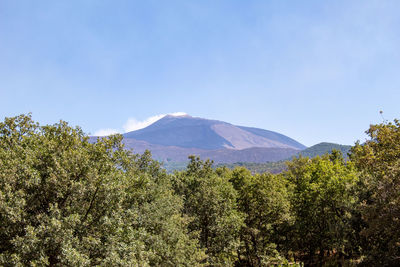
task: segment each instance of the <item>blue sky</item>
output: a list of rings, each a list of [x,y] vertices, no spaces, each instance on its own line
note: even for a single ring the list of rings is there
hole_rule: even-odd
[[[0,119],[32,111],[34,119],[44,124],[53,123],[61,119],[82,127],[85,132],[93,134],[103,129],[113,129],[123,132],[129,122],[139,124],[150,117],[175,112],[185,112],[193,116],[222,120],[235,124],[262,128],[281,132],[308,146],[324,141],[348,144],[365,139],[364,131],[373,123],[382,122],[381,109],[385,119],[399,118],[400,80],[400,1],[395,0],[323,1],[288,1],[276,0],[244,1],[240,0],[122,1],[87,0],[73,1],[28,1],[0,0]]]

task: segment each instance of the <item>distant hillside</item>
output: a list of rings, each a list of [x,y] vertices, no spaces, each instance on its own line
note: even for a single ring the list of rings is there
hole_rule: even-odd
[[[238,126],[222,121],[193,117],[186,115],[167,115],[145,128],[123,134],[123,142],[126,148],[131,150],[135,153],[142,153],[146,150],[150,150],[154,159],[165,162],[172,166],[181,166],[183,162],[188,162],[188,155],[195,155],[199,156],[203,159],[210,159],[217,163],[250,162],[266,162],[283,160],[296,154],[306,147],[295,140],[279,133],[267,130],[249,127]],[[95,140],[95,136],[90,140]]]
[[[237,167],[243,167],[251,171],[253,174],[258,173],[263,173],[267,172],[276,174],[281,172],[285,170],[286,166],[285,161],[279,161],[277,162],[254,163],[248,162],[226,163],[218,163],[214,164],[214,168],[222,167],[226,167],[230,169],[233,169]],[[188,162],[179,162],[165,161],[161,163],[161,164],[164,169],[169,173],[176,171],[181,171],[186,169]]]
[[[277,162],[253,163],[249,162],[240,162],[228,164],[226,163],[221,163],[214,165],[217,167],[226,167],[230,169],[233,169],[237,167],[243,167],[249,170],[253,173],[263,173],[267,172],[276,174],[281,172],[285,170],[286,166],[285,161],[279,161]]]
[[[312,158],[317,156],[321,156],[327,153],[331,153],[333,149],[341,151],[344,157],[347,158],[351,148],[351,146],[331,143],[323,142],[301,151],[292,156],[280,161],[272,162],[246,162],[224,163],[220,163],[216,164],[216,167],[220,167],[225,166],[233,170],[236,167],[245,167],[253,173],[262,173],[266,172],[275,173],[280,173],[286,169],[286,160],[290,160],[294,157],[301,155],[304,157],[308,157]]]
[[[145,128],[123,134],[125,147],[136,153],[142,153],[146,150],[150,150],[154,159],[163,163],[165,168],[170,171],[183,168],[187,165],[189,155],[196,155],[203,159],[213,160],[216,166],[226,166],[232,168],[236,166],[243,166],[254,172],[280,172],[285,169],[284,161],[289,160],[296,156],[313,157],[329,153],[334,149],[341,151],[346,158],[351,146],[323,142],[308,148],[295,140],[277,132],[256,128],[232,125],[226,122],[193,117],[186,115],[168,115]],[[91,137],[92,142],[97,137]]]
[[[206,159],[210,159],[217,163],[224,163],[247,162],[258,163],[273,162],[280,161],[295,155],[299,152],[297,150],[289,148],[264,148],[254,147],[256,148],[251,148],[240,150],[225,149],[214,151],[208,151],[198,154],[201,158]]]
[[[298,155],[301,155],[305,157],[309,157],[311,158],[319,155],[320,156],[324,154],[329,153],[334,149],[342,152],[343,156],[346,158],[348,157],[348,153],[349,153],[352,146],[346,145],[335,144],[335,143],[322,142],[322,143],[317,144],[299,152]]]
[[[150,144],[165,146],[171,146],[185,148],[209,150],[232,149],[239,150],[257,147],[268,148],[285,148],[301,150],[307,147],[292,139],[276,132],[250,127],[236,126],[226,122],[193,117],[188,115],[180,116],[167,115],[149,126],[142,129],[126,133],[123,135],[125,139],[132,139],[146,142]]]

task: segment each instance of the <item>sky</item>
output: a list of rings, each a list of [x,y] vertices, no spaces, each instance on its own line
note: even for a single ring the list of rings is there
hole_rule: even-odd
[[[56,1],[0,0],[0,119],[30,112],[35,120],[43,124],[53,124],[62,119],[73,125],[78,125],[88,134],[123,132],[143,127],[165,114],[183,112],[192,116],[225,121],[237,125],[256,127],[280,132],[308,146],[324,141],[352,145],[356,140],[364,141],[369,125],[400,117],[400,0],[291,1],[273,0],[171,0],[167,1],[103,0]]]

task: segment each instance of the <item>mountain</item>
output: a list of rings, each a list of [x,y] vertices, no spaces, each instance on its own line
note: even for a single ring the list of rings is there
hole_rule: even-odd
[[[309,157],[311,158],[316,156],[320,156],[324,154],[332,152],[334,149],[342,152],[344,158],[347,158],[349,153],[352,146],[348,145],[342,145],[333,143],[323,142],[318,144],[317,144],[299,152],[298,155],[302,155],[304,157]]]
[[[295,140],[279,133],[262,129],[234,125],[226,122],[193,117],[186,115],[177,116],[167,115],[145,128],[123,134],[125,146],[137,153],[142,153],[147,149],[151,151],[154,158],[158,160],[179,162],[186,161],[188,156],[193,154],[205,159],[209,158],[217,162],[231,163],[240,161],[243,162],[255,162],[278,161],[294,155],[306,147]]]
[[[332,143],[322,142],[299,152],[295,154],[284,160],[271,162],[244,162],[224,163],[215,164],[218,168],[224,166],[232,169],[236,167],[244,167],[254,173],[262,173],[266,172],[275,173],[279,173],[286,170],[286,161],[290,160],[294,157],[302,156],[312,158],[317,156],[321,156],[327,153],[331,153],[333,149],[337,150],[342,152],[344,158],[348,158],[348,154],[352,146],[347,145],[343,145]],[[169,172],[175,169],[184,169],[185,165],[183,164],[179,165],[170,163],[166,163],[166,168]]]
[[[149,143],[167,146],[174,146],[188,148],[195,148],[209,150],[213,150],[226,148],[235,149],[243,149],[255,147],[276,148],[290,148],[300,150],[307,148],[298,142],[288,137],[278,133],[261,129],[233,125],[225,122],[200,118],[192,117],[188,115],[178,116],[167,115],[149,126],[145,128],[124,134],[124,138],[145,141]]]
[[[244,166],[251,164],[253,171],[271,170],[275,172],[285,168],[284,161],[296,156],[313,157],[330,152],[334,149],[341,151],[346,158],[351,146],[323,142],[308,148],[288,136],[275,132],[257,128],[234,125],[226,122],[195,117],[187,115],[167,115],[145,128],[123,134],[125,147],[136,153],[142,153],[146,150],[150,150],[154,159],[164,162],[173,169],[177,167],[185,166],[189,155],[196,155],[204,159],[211,159],[217,164],[231,164],[228,166]],[[96,136],[90,139],[95,142]]]

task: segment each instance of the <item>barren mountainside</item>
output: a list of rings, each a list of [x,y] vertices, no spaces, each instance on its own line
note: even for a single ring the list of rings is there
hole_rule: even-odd
[[[167,115],[154,123],[145,128],[123,134],[126,147],[137,153],[142,153],[147,149],[151,151],[154,158],[160,160],[185,161],[189,155],[197,155],[203,158],[209,158],[217,162],[224,162],[229,163],[241,161],[242,162],[261,162],[282,160],[291,156],[306,148],[306,147],[295,140],[279,133],[262,129],[234,125],[226,122],[193,117],[188,115],[178,116]]]

